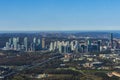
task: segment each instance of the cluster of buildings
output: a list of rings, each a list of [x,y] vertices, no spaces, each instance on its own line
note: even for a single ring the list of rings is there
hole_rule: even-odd
[[[68,53],[77,52],[75,53],[80,52],[80,53],[95,52],[99,52],[109,50],[118,50],[119,52],[120,46],[120,40],[114,39],[113,41],[113,35],[111,32],[110,37],[111,35],[110,39],[94,39],[88,38],[81,40],[83,39],[79,40],[73,40],[69,41],[71,40],[66,41],[68,40],[64,41],[54,41],[50,43],[50,45],[49,50],[52,51],[59,51],[61,53]]]
[[[15,37],[13,38],[9,38],[9,40],[10,41],[6,42],[6,46],[2,49],[7,50],[12,50],[25,51],[32,51],[43,50],[45,47],[45,38],[42,38],[42,39],[34,37],[32,41],[30,43],[30,40],[26,37],[22,38],[24,39],[22,40],[21,41],[19,37]]]
[[[61,53],[65,53],[78,52],[84,53],[87,52],[99,52],[100,51],[100,47],[101,41],[97,41],[97,43],[93,43],[89,41],[91,40],[86,40],[86,43],[83,39],[83,41],[71,40],[73,41],[60,41],[62,42],[58,41],[55,41],[50,43],[50,47],[49,50],[52,51],[59,51]]]
[[[87,38],[76,40],[78,39],[70,40],[72,39],[61,40],[63,41],[57,40],[52,41],[50,40],[46,40],[49,42],[45,42],[45,38],[40,38],[42,39],[34,37],[32,41],[31,41],[26,37],[22,38],[24,39],[22,40],[21,41],[19,37],[9,38],[9,40],[10,41],[6,42],[6,47],[5,45],[4,50],[16,50],[31,51],[47,50],[49,50],[50,51],[62,53],[74,53],[72,52],[79,53],[77,52],[81,53],[94,52],[99,52],[107,50],[116,50],[120,51],[119,48],[120,50],[120,40],[114,39],[113,41],[113,35],[112,32],[110,35],[110,39],[99,39],[91,38],[85,37]],[[48,44],[45,44],[46,43]]]

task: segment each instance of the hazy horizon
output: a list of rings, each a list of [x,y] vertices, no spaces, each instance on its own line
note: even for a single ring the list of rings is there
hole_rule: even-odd
[[[42,31],[38,30],[34,31],[36,30],[31,31],[33,30],[29,31],[25,30],[17,31],[19,30],[14,31],[16,30],[12,31],[8,30],[10,31],[1,31],[0,29],[0,33],[33,33],[46,32],[59,32],[57,33],[61,32],[70,33],[68,32],[73,33],[81,32],[79,33],[86,32],[101,32],[105,33],[103,32],[108,33],[120,33],[120,30],[40,30]]]

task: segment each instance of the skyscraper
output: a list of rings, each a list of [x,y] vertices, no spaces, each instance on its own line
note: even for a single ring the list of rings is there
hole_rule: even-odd
[[[58,47],[59,53],[62,53],[62,44],[60,43],[59,42]]]
[[[113,50],[113,33],[111,33],[110,36],[110,41],[111,47]]]
[[[100,39],[97,43],[98,47],[98,52],[100,52],[101,41]]]
[[[50,46],[49,50],[52,51],[54,50],[54,45],[52,41],[50,44]]]
[[[9,39],[9,45],[13,44],[12,43],[12,39],[10,37]]]
[[[92,43],[90,39],[87,39],[87,52],[91,52],[92,48],[91,50],[92,46],[91,43]]]
[[[14,50],[17,50],[17,39],[15,38],[13,38],[13,42]]]
[[[26,36],[24,39],[24,45],[26,52],[28,49],[28,41]]]
[[[17,42],[18,44],[19,42],[19,37],[16,38]]]
[[[42,49],[46,48],[45,47],[45,38],[42,38]]]
[[[6,50],[9,50],[9,42],[6,42]]]
[[[39,46],[41,42],[40,43],[40,39],[37,40],[38,44]]]
[[[36,37],[34,37],[33,42],[34,43],[36,43]]]
[[[55,41],[53,45],[53,49],[56,50],[57,46],[57,42]]]

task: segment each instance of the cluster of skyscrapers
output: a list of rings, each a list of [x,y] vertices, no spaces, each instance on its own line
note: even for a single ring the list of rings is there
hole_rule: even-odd
[[[9,40],[10,41],[6,42],[6,47],[5,45],[4,50],[13,50],[28,51],[33,51],[46,50],[62,53],[68,53],[77,52],[75,53],[80,52],[80,53],[93,52],[99,52],[107,50],[120,49],[120,40],[114,39],[113,41],[113,35],[111,32],[110,37],[110,39],[101,39],[89,38],[87,37],[83,39],[78,39],[80,40],[76,39],[72,40],[73,39],[60,40],[62,41],[55,39],[57,40],[52,39],[52,42],[50,38],[50,40],[46,40],[49,42],[45,42],[45,38],[37,38],[35,37],[31,39],[33,40],[28,39],[28,37],[26,37],[22,38],[22,41],[19,37],[9,38]],[[45,44],[46,43],[48,44]]]
[[[57,51],[61,53],[65,53],[78,52],[82,53],[93,52],[99,52],[109,50],[119,50],[120,48],[119,44],[120,46],[120,40],[118,39],[114,39],[113,41],[113,35],[111,32],[110,37],[111,38],[105,39],[104,38],[102,39],[88,38],[86,36],[86,38],[82,40],[82,39],[77,40],[73,40],[59,41],[54,41],[50,43],[50,45],[49,50],[52,51]]]
[[[50,43],[50,47],[49,50],[52,51],[59,51],[61,53],[65,53],[78,52],[84,53],[87,52],[99,52],[100,50],[100,45],[101,45],[100,41],[97,41],[97,43],[93,43],[89,40],[86,40],[86,43],[83,39],[83,41],[71,40],[73,41],[55,41]]]
[[[20,51],[18,50],[23,51],[34,51],[41,50],[45,48],[45,40],[43,37],[42,39],[34,37],[32,41],[30,43],[30,40],[26,37],[25,36],[21,42],[19,37],[15,37],[13,38],[9,38],[9,40],[10,41],[6,42],[6,46],[3,48],[6,50],[16,50]]]

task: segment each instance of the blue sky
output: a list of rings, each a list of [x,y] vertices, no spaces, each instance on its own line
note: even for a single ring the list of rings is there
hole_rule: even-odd
[[[40,31],[45,30],[49,31],[58,30],[120,30],[120,0],[0,0],[0,31],[13,31],[17,30],[22,31],[36,31],[34,30]]]

